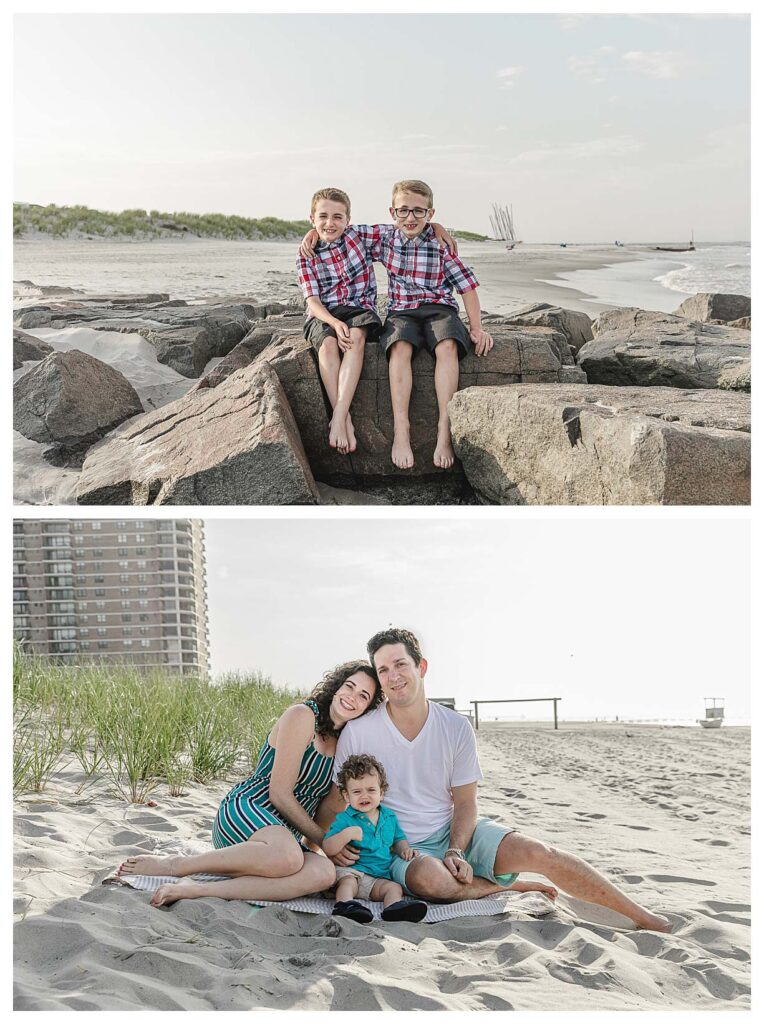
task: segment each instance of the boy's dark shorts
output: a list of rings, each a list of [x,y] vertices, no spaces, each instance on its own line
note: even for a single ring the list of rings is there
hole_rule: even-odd
[[[438,343],[447,339],[454,339],[457,344],[458,356],[460,360],[472,350],[472,343],[467,329],[456,311],[451,306],[430,303],[421,305],[415,309],[391,313],[387,316],[383,330],[379,337],[379,342],[389,358],[391,346],[398,341],[406,341],[412,345],[415,353],[421,350],[428,350],[432,356]]]
[[[342,321],[350,327],[368,327],[366,340],[374,339],[382,327],[382,322],[376,311],[350,306],[343,305],[328,309],[331,315]],[[305,324],[303,332],[304,336],[318,352],[325,338],[330,337],[336,338],[336,333],[330,325],[312,316]]]

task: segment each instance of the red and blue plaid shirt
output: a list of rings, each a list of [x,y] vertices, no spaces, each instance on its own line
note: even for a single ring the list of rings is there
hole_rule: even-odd
[[[430,303],[447,305],[459,311],[459,306],[453,294],[454,289],[461,294],[479,287],[477,277],[460,259],[441,246],[435,237],[432,227],[428,224],[417,237],[410,239],[392,225],[355,225],[355,231],[366,246],[370,256],[384,265],[388,274],[389,312],[404,311]]]
[[[327,309],[343,305],[375,310],[377,295],[376,282],[366,241],[353,226],[349,226],[340,238],[330,243],[319,242],[315,248],[315,257],[307,259],[298,253],[297,264],[300,285],[304,298],[317,297]]]

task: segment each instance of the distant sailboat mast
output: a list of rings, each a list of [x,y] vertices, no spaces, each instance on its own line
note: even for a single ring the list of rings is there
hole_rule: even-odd
[[[508,243],[508,247],[513,247],[517,242],[514,225],[512,206],[500,206],[496,203],[493,203],[490,218],[491,227],[495,238],[502,240]]]

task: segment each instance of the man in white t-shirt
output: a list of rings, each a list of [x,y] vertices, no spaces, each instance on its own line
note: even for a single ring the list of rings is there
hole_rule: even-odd
[[[557,886],[576,898],[606,906],[632,919],[639,928],[670,932],[670,921],[636,904],[585,861],[490,819],[477,817],[477,783],[482,777],[473,730],[468,721],[457,713],[425,699],[424,680],[428,667],[416,637],[407,630],[394,628],[375,634],[366,647],[387,701],[371,712],[346,724],[339,737],[335,757],[335,779],[345,759],[352,754],[371,754],[383,763],[389,784],[384,803],[394,811],[410,843],[420,854],[410,861],[395,858],[391,876],[411,893],[433,901],[444,902],[478,898],[501,890],[540,891],[554,899]],[[327,825],[344,806],[335,783],[316,815],[320,824]],[[350,844],[332,859],[339,866],[350,866],[359,856]],[[517,880],[519,872],[543,874],[555,885]]]

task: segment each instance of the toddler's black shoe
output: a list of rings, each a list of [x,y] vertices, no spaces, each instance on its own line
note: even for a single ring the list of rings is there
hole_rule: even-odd
[[[426,916],[428,907],[424,901],[413,899],[402,899],[390,905],[382,911],[382,919],[386,921],[396,921],[419,922]]]
[[[373,921],[373,915],[371,911],[360,903],[354,900],[336,902],[332,911],[332,916],[341,916],[363,924]]]

